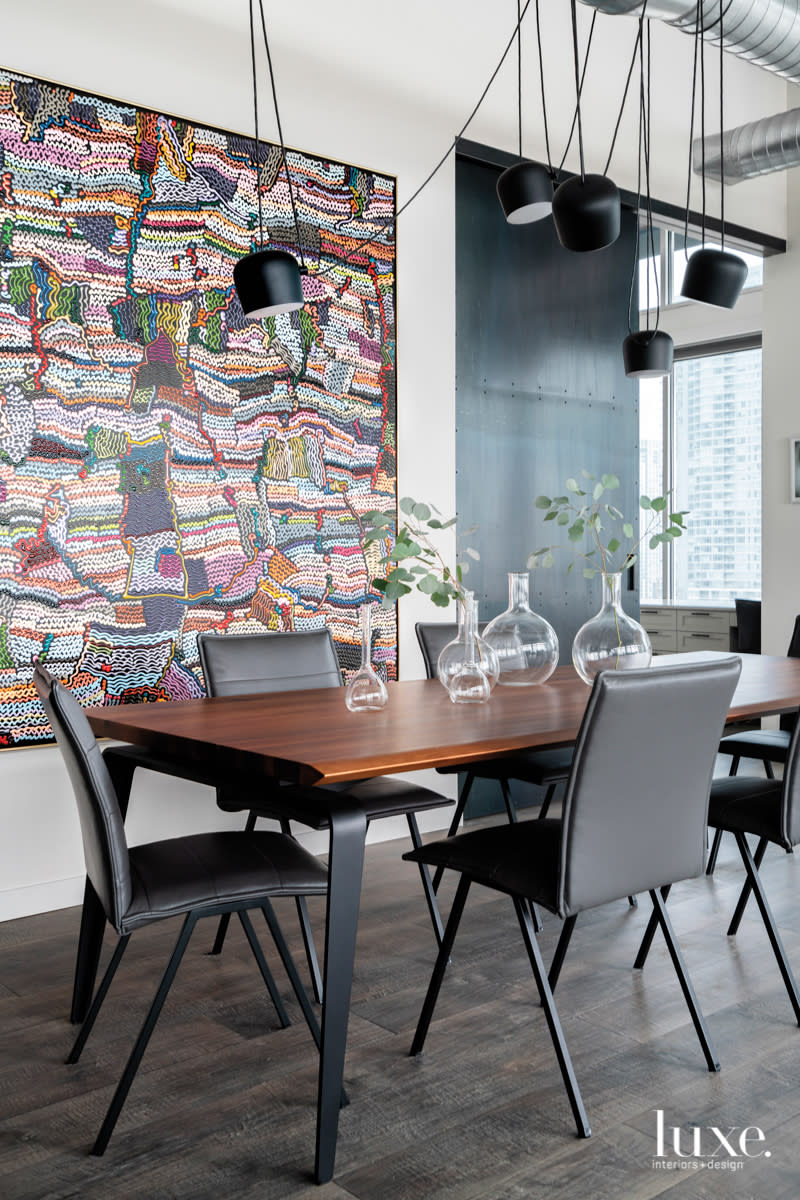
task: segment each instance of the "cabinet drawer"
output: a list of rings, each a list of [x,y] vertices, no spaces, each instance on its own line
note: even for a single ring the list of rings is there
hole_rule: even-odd
[[[677,635],[675,631],[666,631],[645,627],[650,639],[652,648],[654,654],[662,653],[675,653],[677,650]]]
[[[732,615],[728,610],[692,609],[678,609],[678,631],[684,631],[694,633],[709,633],[722,635],[727,639]]]
[[[649,607],[645,606],[641,608],[640,622],[649,632],[653,630],[668,631],[674,632],[677,627],[677,612],[675,608]]]
[[[678,652],[699,651],[719,651],[728,652],[730,647],[728,627],[724,632],[678,632],[677,637],[678,644],[677,648]]]

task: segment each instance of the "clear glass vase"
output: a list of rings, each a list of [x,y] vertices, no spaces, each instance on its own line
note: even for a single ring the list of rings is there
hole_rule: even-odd
[[[371,663],[372,653],[372,639],[371,604],[363,604],[360,608],[361,650],[361,666],[347,683],[345,690],[345,701],[349,711],[366,711],[380,709],[387,705],[388,693],[386,686],[374,670]]]
[[[590,683],[599,671],[607,669],[615,670],[648,667],[652,657],[651,643],[645,629],[621,608],[621,574],[602,574],[602,604],[598,613],[580,628],[573,642],[572,657],[575,669],[585,682]]]
[[[464,593],[464,601],[458,601],[458,631],[456,637],[441,650],[437,662],[437,677],[448,692],[451,677],[458,670],[468,658],[467,644],[468,638],[475,655],[475,660],[487,679],[491,690],[498,680],[499,666],[495,652],[478,632],[477,603],[472,592],[467,590]],[[467,610],[472,610],[471,632],[467,635]]]
[[[492,687],[487,670],[496,665],[496,659],[490,665],[490,658],[485,653],[482,658],[478,645],[477,604],[471,592],[467,592],[462,607],[463,611],[460,626],[461,639],[459,646],[461,657],[459,661],[455,662],[451,671],[447,672],[447,690],[452,703],[483,703],[489,699]],[[440,653],[439,664],[448,649],[451,643]]]
[[[515,686],[528,686],[542,684],[550,677],[558,663],[559,645],[555,631],[546,619],[532,611],[529,604],[529,574],[525,573],[508,573],[509,599],[508,609],[493,619],[484,632],[484,638],[496,652],[500,667],[499,684]]]

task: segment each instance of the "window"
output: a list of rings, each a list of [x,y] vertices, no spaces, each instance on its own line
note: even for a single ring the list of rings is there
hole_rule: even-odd
[[[677,350],[672,379],[640,383],[640,475],[643,493],[654,496],[672,488],[673,504],[689,511],[686,533],[661,551],[644,548],[641,560],[640,589],[642,602],[673,601],[677,603],[732,604],[734,597],[760,598],[761,587],[761,339],[750,339],[750,344],[720,343],[711,347]]]

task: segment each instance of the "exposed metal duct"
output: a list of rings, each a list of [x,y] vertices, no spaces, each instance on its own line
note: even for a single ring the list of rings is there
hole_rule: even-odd
[[[793,82],[800,83],[800,0],[728,0],[723,7],[723,43],[726,50]],[[647,0],[646,17],[661,20],[690,34],[695,33],[696,5],[689,0]],[[610,15],[641,15],[644,0],[581,0],[584,4]],[[702,0],[705,35],[707,41],[719,45],[718,30],[721,0]]]
[[[724,176],[726,184],[734,184],[750,178],[800,165],[800,107],[728,130],[719,135],[707,136],[705,140],[705,168],[707,177],[719,180],[721,176],[721,158],[724,162]],[[701,141],[697,138],[693,144],[693,169],[698,175],[701,171]]]

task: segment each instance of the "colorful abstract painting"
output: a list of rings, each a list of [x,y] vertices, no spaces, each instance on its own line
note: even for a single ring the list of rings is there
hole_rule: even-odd
[[[345,673],[359,664],[358,605],[369,599],[379,551],[362,549],[360,517],[371,508],[394,510],[396,504],[394,178],[291,150],[288,157],[307,265],[303,309],[256,323],[246,321],[232,285],[232,266],[259,243],[254,140],[0,69],[0,744],[11,747],[47,742],[52,736],[31,684],[33,659],[39,658],[88,705],[173,700],[202,696],[197,634],[331,628]],[[261,145],[264,220],[270,246],[298,253],[288,189],[278,147]],[[396,677],[396,625],[393,611],[379,608],[373,661],[386,678]]]

